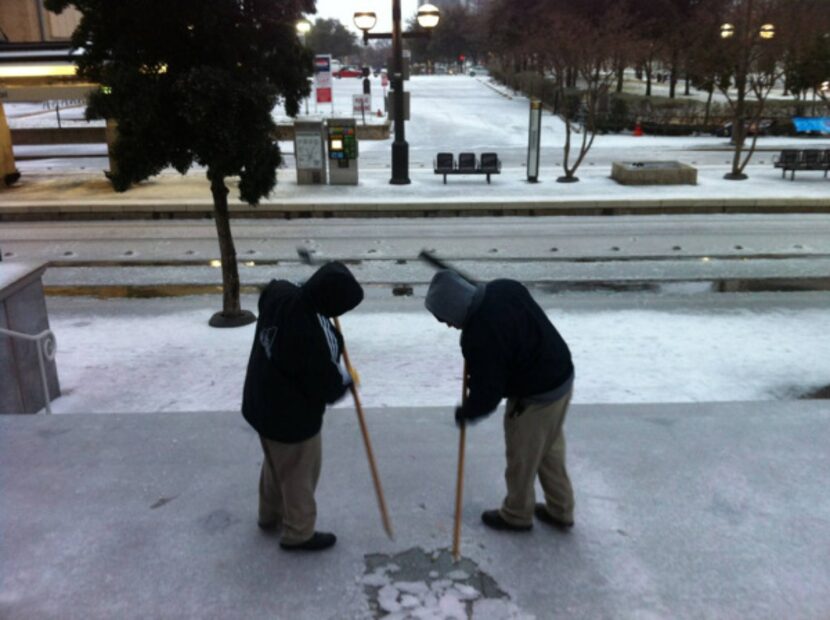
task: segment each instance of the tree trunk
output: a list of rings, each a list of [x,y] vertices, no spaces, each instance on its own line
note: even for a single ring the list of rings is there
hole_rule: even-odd
[[[742,180],[747,177],[742,174],[741,157],[745,139],[746,131],[746,107],[745,103],[746,93],[746,75],[742,73],[736,76],[737,101],[734,109],[732,131],[732,139],[734,142],[734,151],[732,167],[732,171],[725,178],[732,180]]]
[[[624,80],[624,71],[625,67],[621,62],[617,69],[617,75],[616,92],[620,94],[623,90]]]
[[[712,84],[708,90],[708,95],[706,105],[705,107],[704,128],[708,127],[710,116],[711,106],[713,98],[714,88]]]
[[[678,79],[676,52],[672,54],[670,73],[670,88],[669,97],[672,99],[676,98],[676,87]]]
[[[219,241],[223,287],[223,310],[214,314],[210,321],[210,325],[216,327],[234,327],[248,324],[256,320],[252,313],[242,310],[240,304],[240,283],[237,264],[236,253],[230,226],[227,195],[228,191],[223,178],[214,178],[210,180],[214,204],[214,216]]]

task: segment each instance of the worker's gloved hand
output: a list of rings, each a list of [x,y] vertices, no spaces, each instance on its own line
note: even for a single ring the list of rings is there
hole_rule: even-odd
[[[354,380],[350,370],[346,368],[345,364],[341,360],[337,365],[339,371],[342,379],[343,386],[347,387],[351,386]]]
[[[358,372],[354,367],[350,367],[349,372],[352,382],[356,388],[360,388],[360,376]]]

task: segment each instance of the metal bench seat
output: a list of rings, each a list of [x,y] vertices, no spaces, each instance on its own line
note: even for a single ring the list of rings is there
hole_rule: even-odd
[[[464,152],[459,154],[457,164],[452,153],[441,152],[437,154],[434,164],[434,173],[443,175],[443,183],[447,183],[447,175],[456,174],[481,174],[486,175],[487,182],[490,183],[490,175],[499,174],[501,170],[501,163],[496,152],[482,153],[480,160],[476,157],[476,153]]]

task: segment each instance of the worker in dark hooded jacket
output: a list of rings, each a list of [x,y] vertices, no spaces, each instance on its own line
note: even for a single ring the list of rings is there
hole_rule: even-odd
[[[507,493],[500,509],[485,511],[481,518],[487,526],[497,529],[522,531],[531,530],[534,515],[543,522],[565,531],[573,525],[574,497],[565,462],[565,442],[563,426],[571,396],[574,379],[574,368],[568,346],[540,307],[521,283],[503,278],[484,284],[473,284],[451,270],[441,270],[435,274],[427,292],[426,307],[439,321],[461,330],[461,347],[468,374],[469,394],[463,405],[456,410],[456,422],[460,425],[483,418],[493,412],[503,397],[507,398],[504,422],[507,467],[505,473]],[[537,475],[544,491],[545,503],[536,504],[534,486]]]
[[[363,290],[349,270],[340,262],[330,262],[321,267],[307,282],[299,286],[284,280],[270,282],[260,296],[258,320],[245,381],[242,408],[243,417],[259,433],[264,454],[259,487],[259,526],[266,530],[282,528],[280,547],[289,550],[320,550],[331,547],[337,541],[334,534],[315,531],[316,507],[314,495],[321,468],[321,426],[326,405],[333,403],[344,395],[352,380],[342,364],[343,339],[330,320],[355,308],[363,300]]]

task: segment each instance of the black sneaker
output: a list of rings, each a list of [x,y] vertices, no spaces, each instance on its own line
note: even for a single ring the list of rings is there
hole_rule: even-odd
[[[493,529],[511,531],[529,531],[532,529],[532,525],[520,526],[511,524],[504,519],[498,510],[490,510],[482,513],[481,517],[484,524]]]
[[[548,511],[545,504],[541,503],[537,503],[535,506],[534,513],[537,519],[545,523],[563,531],[567,531],[574,526],[574,521],[562,521],[552,516]]]
[[[327,549],[333,546],[336,542],[336,537],[333,533],[315,532],[310,539],[298,544],[292,544],[280,543],[280,547],[287,551],[319,551]]]

